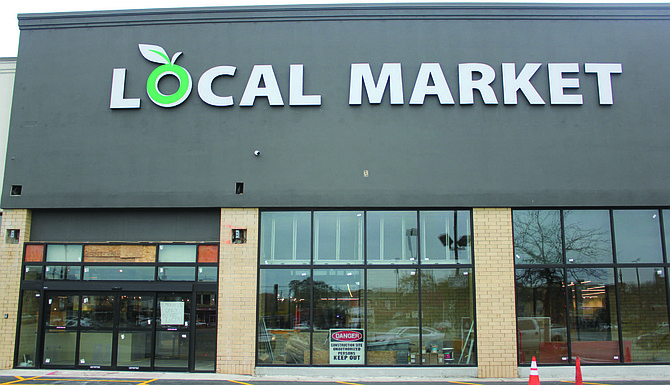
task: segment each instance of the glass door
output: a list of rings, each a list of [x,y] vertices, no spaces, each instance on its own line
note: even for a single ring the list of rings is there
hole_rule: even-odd
[[[112,364],[112,353],[116,296],[111,293],[101,293],[99,294],[83,294],[79,296],[81,300],[79,326],[78,356],[76,361],[78,368],[96,369],[107,368],[111,368]]]
[[[185,370],[189,368],[190,335],[191,315],[191,293],[159,293],[157,296],[156,317],[156,328],[154,369],[168,370],[175,369],[180,369]]]
[[[46,368],[101,369],[114,370],[213,370],[216,356],[216,292],[198,292],[196,309],[191,307],[193,292],[45,292],[41,367]],[[203,346],[193,347],[196,342]]]
[[[155,324],[154,315],[155,297],[153,293],[123,293],[119,295],[118,328],[115,336],[116,356],[116,369],[134,370],[152,369],[153,336]]]
[[[112,368],[112,354],[115,306],[116,299],[114,294],[105,294],[55,293],[46,293],[45,307],[45,330],[42,359],[43,367],[59,367],[95,369]]]
[[[44,367],[62,367],[71,368],[75,366],[77,351],[80,303],[79,302],[80,296],[64,293],[49,293],[45,296],[44,329],[44,346],[42,358],[42,363]]]

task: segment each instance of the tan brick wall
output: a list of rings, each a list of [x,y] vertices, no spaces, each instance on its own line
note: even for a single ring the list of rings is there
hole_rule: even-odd
[[[0,298],[0,369],[8,369],[13,366],[13,362],[17,321],[21,268],[24,242],[29,241],[31,225],[31,211],[20,209],[18,210],[4,210],[2,217],[2,224],[0,232],[0,255],[0,281],[3,287]],[[19,243],[7,243],[7,229],[20,229]],[[8,314],[8,319],[4,318],[4,314]]]
[[[517,366],[515,298],[513,248],[511,208],[475,208],[473,212],[475,260],[476,306],[477,322],[478,376],[482,378],[509,378],[518,377]]]
[[[221,209],[219,279],[218,327],[217,332],[217,362],[216,369],[217,373],[234,374],[253,374],[255,365],[255,345],[257,286],[257,262],[259,214],[258,209]],[[231,244],[231,233],[232,229],[247,229],[246,244]]]

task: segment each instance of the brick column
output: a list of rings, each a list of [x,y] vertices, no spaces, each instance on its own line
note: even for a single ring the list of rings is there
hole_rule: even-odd
[[[13,365],[18,309],[21,269],[24,243],[30,239],[31,219],[31,211],[23,209],[14,209],[12,210],[4,210],[2,217],[2,224],[0,232],[0,243],[1,247],[0,256],[0,280],[4,288],[0,297],[0,369],[10,369]],[[18,231],[18,239],[9,237],[11,230]],[[7,313],[8,319],[3,318]]]
[[[221,209],[219,276],[218,321],[217,332],[217,359],[216,372],[227,374],[241,374],[250,375],[254,373],[255,363],[255,340],[256,322],[258,237],[259,215],[258,209],[248,209]],[[236,229],[246,230],[246,243],[237,244],[231,242],[232,231]]]
[[[473,213],[474,235],[477,330],[478,374],[480,378],[496,377],[501,378],[518,378],[517,363],[514,266],[511,209],[505,208],[474,208]]]

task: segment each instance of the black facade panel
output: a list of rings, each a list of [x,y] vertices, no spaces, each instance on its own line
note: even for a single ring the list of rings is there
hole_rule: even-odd
[[[318,207],[629,206],[670,204],[670,137],[667,133],[670,47],[670,6],[436,6],[353,6],[140,11],[21,16],[21,37],[2,200],[3,208],[230,207]],[[189,70],[194,84],[190,95],[182,104],[171,108],[158,107],[147,97],[146,82],[158,65],[141,57],[139,43],[160,45],[171,56],[183,51],[175,63]],[[364,91],[362,105],[348,105],[351,63],[369,63],[376,81],[384,63],[402,63],[403,104],[391,105],[388,87],[380,104],[370,104]],[[485,63],[495,70],[494,90],[499,104],[485,104],[476,90],[473,105],[459,104],[459,63]],[[542,63],[530,81],[547,104],[531,105],[519,91],[517,105],[503,104],[502,63],[516,63],[517,74],[526,63]],[[422,63],[440,63],[456,104],[440,105],[436,96],[427,96],[423,105],[408,104]],[[258,97],[250,108],[239,105],[254,65],[272,65],[284,106],[270,106],[266,97]],[[579,79],[579,89],[565,88],[565,94],[583,94],[583,105],[551,105],[547,63],[578,63],[579,73],[567,73],[564,78]],[[198,97],[197,82],[206,70],[220,65],[235,66],[235,75],[216,78],[212,88],[217,95],[234,97],[234,106],[213,108]],[[600,105],[596,74],[585,74],[585,63],[622,63],[623,73],[611,75],[614,105]],[[322,95],[320,106],[289,106],[289,65],[304,64],[304,93]],[[126,68],[125,97],[141,99],[140,109],[109,109],[113,69]],[[161,85],[166,93],[175,91],[178,83],[168,76]],[[12,185],[22,185],[21,196],[9,196]],[[237,182],[244,182],[244,194],[235,194]]]
[[[133,210],[113,209],[103,210],[36,210],[32,211],[31,241],[38,242],[162,242],[219,242],[220,209],[191,209],[187,210],[159,209],[137,209]]]

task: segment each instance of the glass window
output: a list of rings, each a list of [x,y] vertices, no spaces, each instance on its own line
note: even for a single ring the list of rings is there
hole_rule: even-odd
[[[82,262],[82,257],[83,245],[47,245],[47,251],[46,262]]]
[[[421,225],[422,264],[444,263],[451,264],[458,263],[463,264],[467,264],[471,263],[471,236],[470,215],[470,211],[420,211]]]
[[[78,326],[79,314],[79,296],[73,295],[49,295],[47,299],[49,307],[49,311],[45,315],[45,322],[47,326],[66,327],[74,327]]]
[[[367,312],[368,316],[367,329],[367,351],[368,365],[420,365],[420,350],[421,346],[419,328],[419,283],[418,270],[414,269],[369,269],[367,273]]]
[[[40,305],[40,295],[38,291],[31,291],[27,290],[22,292],[22,297],[19,341],[18,345],[17,364],[18,367],[35,367],[35,362],[37,342],[38,321]]]
[[[198,282],[217,282],[218,276],[218,268],[215,266],[203,266],[198,268]]]
[[[153,281],[154,279],[155,268],[152,266],[84,266],[84,280],[110,280],[143,281]]]
[[[516,269],[516,275],[517,340],[519,363],[530,363],[534,355],[539,363],[559,363],[567,361],[568,355],[567,345],[568,337],[567,331],[564,280],[564,273],[562,268],[534,268],[530,269]]]
[[[45,330],[43,362],[46,365],[75,366],[75,357],[77,334],[77,330],[71,331],[50,329],[52,330]]]
[[[476,365],[476,348],[473,307],[471,216],[470,210],[452,211],[348,211],[262,212],[259,265],[257,363],[271,365],[299,364],[308,365],[330,365],[331,331],[365,329],[365,365]],[[280,268],[279,264],[311,264],[311,269]],[[304,247],[304,257],[299,257],[298,247]],[[424,284],[424,299],[418,289]],[[278,256],[278,250],[285,250],[283,256]]]
[[[363,212],[359,211],[343,212],[332,211],[334,212],[314,212],[314,263],[323,264],[328,263],[335,264],[362,263],[363,259]]]
[[[197,248],[196,245],[159,245],[159,262],[174,262],[195,263],[196,261]]]
[[[88,331],[80,333],[79,365],[94,366],[111,366],[112,332]]]
[[[608,210],[567,210],[563,212],[565,240],[565,250],[568,263],[612,263],[612,254],[610,218]]]
[[[314,278],[313,286],[314,298],[314,329],[312,359],[312,365],[325,365],[330,364],[329,351],[330,329],[362,329],[364,325],[364,309],[362,301],[363,275],[363,269],[317,269],[313,270]]]
[[[583,363],[612,363],[619,362],[620,358],[616,304],[613,269],[609,268],[569,268],[568,272],[567,287],[568,291],[570,319],[570,329],[572,356],[579,356]]]
[[[80,278],[81,266],[45,266],[45,280],[79,280]]]
[[[189,332],[185,331],[156,331],[155,358],[155,367],[166,368],[188,368],[189,346]]]
[[[24,280],[42,280],[43,278],[43,267],[41,266],[25,266],[24,273]]]
[[[152,327],[153,321],[154,296],[148,295],[121,295],[120,298],[119,325],[120,328],[127,328],[144,327],[148,328]]]
[[[262,214],[261,223],[261,233],[263,234],[260,246],[260,258],[261,264],[306,264],[310,263],[310,258],[311,216],[311,212],[267,212]]]
[[[664,268],[641,267],[619,269],[620,281],[619,289],[622,323],[622,333],[624,344],[626,362],[670,362],[670,338],[668,326],[668,313],[666,291],[666,281]]]
[[[658,210],[613,210],[616,253],[617,262],[622,263],[646,263],[663,262],[660,228],[660,220]]]
[[[196,268],[194,267],[167,266],[166,266],[159,266],[157,279],[160,281],[194,281]]]
[[[88,295],[84,295],[82,298],[82,317],[80,320],[80,326],[85,327],[105,328],[113,326],[114,308],[114,296]]]
[[[374,212],[367,212],[367,231],[366,235],[367,243],[367,262],[370,264],[417,263],[418,259],[417,254],[418,231],[417,226],[417,216],[415,211],[408,212],[398,211],[384,211]]]
[[[216,323],[217,313],[216,292],[196,292],[196,304],[195,357],[195,371],[215,371],[216,357]]]
[[[259,364],[309,364],[310,328],[310,294],[311,282],[309,270],[303,269],[296,270],[290,269],[266,269],[260,271],[258,307],[259,318],[257,355]]]
[[[538,264],[563,263],[562,248],[562,241],[560,217],[558,210],[513,210],[514,249],[515,259],[517,264]]]
[[[117,365],[135,368],[151,367],[152,344],[152,331],[119,331],[118,340]]]
[[[151,263],[155,262],[156,247],[153,245],[86,245],[84,249],[84,262],[87,263]]]
[[[476,347],[473,306],[474,301],[471,269],[423,269],[421,274],[422,332],[422,343],[423,351],[422,362],[429,365],[476,364]]]

